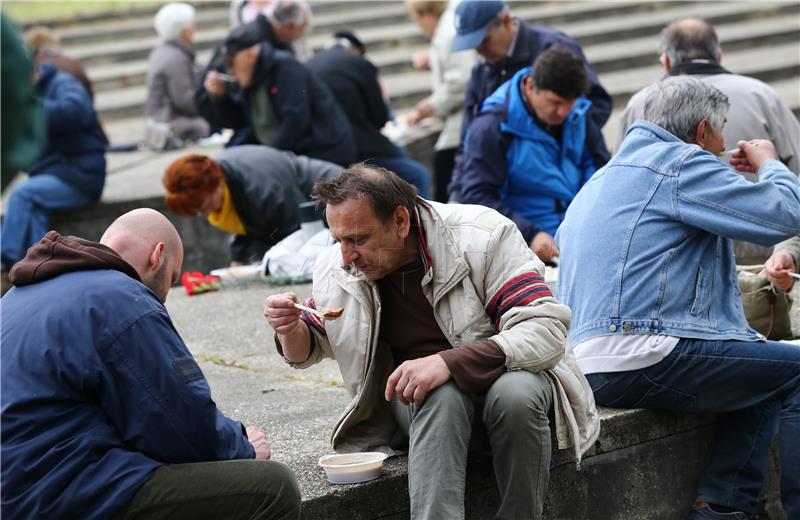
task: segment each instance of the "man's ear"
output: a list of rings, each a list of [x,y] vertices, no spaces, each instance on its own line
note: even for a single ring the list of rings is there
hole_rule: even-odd
[[[659,57],[659,60],[663,67],[665,72],[669,72],[671,65],[672,65],[668,56],[666,53],[662,52]]]
[[[510,12],[506,10],[501,16],[501,24],[508,28],[513,25],[514,21],[514,20]]]
[[[530,74],[527,74],[524,80],[523,89],[530,97],[534,92],[538,93],[538,90]]]
[[[151,270],[156,271],[160,268],[164,258],[165,242],[158,242],[153,248],[148,258],[148,266]]]
[[[399,234],[402,238],[406,238],[410,232],[410,221],[411,217],[408,209],[404,206],[398,205],[395,210],[393,218]]]
[[[694,140],[694,144],[696,144],[705,150],[705,146],[708,141],[710,125],[708,119],[704,117],[698,124],[695,131]]]

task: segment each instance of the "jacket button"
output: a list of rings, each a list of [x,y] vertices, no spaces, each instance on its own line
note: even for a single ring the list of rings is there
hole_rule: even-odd
[[[617,330],[617,326],[615,324],[611,324],[609,328],[610,328],[611,332],[615,332]]]

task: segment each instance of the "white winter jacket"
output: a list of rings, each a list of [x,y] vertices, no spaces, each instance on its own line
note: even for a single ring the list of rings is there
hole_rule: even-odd
[[[493,210],[481,206],[447,205],[418,199],[417,211],[423,264],[426,272],[422,282],[423,292],[432,305],[437,321],[453,348],[490,338],[505,352],[507,370],[522,369],[546,374],[552,386],[555,410],[555,429],[559,449],[573,448],[576,460],[594,444],[599,432],[599,420],[590,386],[578,368],[567,340],[570,311],[553,297],[543,280],[544,266],[528,247],[513,222]],[[378,450],[390,453],[401,437],[383,396],[387,377],[394,368],[390,348],[378,342],[381,305],[376,286],[355,269],[343,265],[339,247],[337,243],[319,258],[314,271],[312,297],[305,303],[318,308],[344,307],[344,314],[339,320],[323,322],[308,313],[302,315],[313,335],[312,351],[305,362],[291,365],[302,369],[327,357],[337,359],[347,390],[354,397],[335,426],[331,439],[333,449],[343,452]]]

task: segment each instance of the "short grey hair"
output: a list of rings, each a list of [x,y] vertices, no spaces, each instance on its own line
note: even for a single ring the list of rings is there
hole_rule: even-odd
[[[685,142],[692,142],[696,133],[697,125],[704,119],[708,119],[711,128],[715,131],[722,130],[729,107],[728,97],[712,85],[690,76],[681,75],[669,77],[649,87],[644,104],[644,114],[643,119],[659,126]]]
[[[311,11],[310,7],[305,1],[299,0],[279,0],[273,11],[271,16],[278,24],[282,25],[288,23],[292,23],[297,26],[304,26],[310,24]]]
[[[667,56],[672,66],[693,60],[702,59],[717,63],[721,52],[719,39],[713,26],[707,20],[697,17],[690,17],[675,20],[661,31],[660,52]]]
[[[154,27],[160,39],[164,41],[178,39],[182,30],[194,24],[195,16],[195,9],[191,5],[184,3],[169,3],[160,8],[155,16],[154,23]]]

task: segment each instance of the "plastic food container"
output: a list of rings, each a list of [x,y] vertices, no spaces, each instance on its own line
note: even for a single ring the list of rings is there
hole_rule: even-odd
[[[319,460],[319,464],[324,468],[328,481],[333,484],[349,484],[363,482],[380,477],[383,471],[383,463],[387,456],[386,454],[378,452],[363,452],[361,453],[339,454],[323,456]]]

